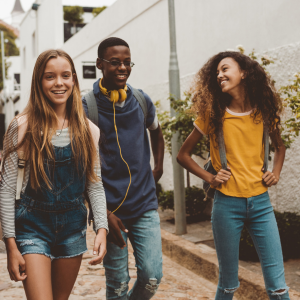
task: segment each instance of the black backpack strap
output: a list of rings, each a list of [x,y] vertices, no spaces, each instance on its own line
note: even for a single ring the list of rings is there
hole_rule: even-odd
[[[88,111],[88,117],[98,128],[98,111],[96,99],[94,94],[92,89],[92,91],[88,92],[84,97],[86,100]]]
[[[268,124],[264,124],[264,129],[263,136],[265,152],[264,155],[264,163],[263,165],[264,171],[265,173],[268,169],[268,165],[269,151],[269,131]]]
[[[219,152],[221,163],[222,169],[227,170],[227,163],[226,152],[224,140],[223,129],[221,128],[218,133],[217,139],[218,141]]]
[[[148,113],[148,109],[145,97],[144,96],[140,91],[136,89],[131,87],[134,96],[139,103],[139,104],[141,107],[144,114],[144,123],[146,124],[147,117]]]

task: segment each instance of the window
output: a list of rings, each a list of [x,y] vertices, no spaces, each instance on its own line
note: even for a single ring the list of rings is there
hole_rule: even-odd
[[[14,76],[14,90],[20,90],[20,75],[19,73],[15,73]]]

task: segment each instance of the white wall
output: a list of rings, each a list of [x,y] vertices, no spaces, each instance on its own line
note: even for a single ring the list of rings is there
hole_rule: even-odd
[[[300,8],[300,2],[296,0],[263,0],[243,1],[235,0],[227,1],[213,0],[209,1],[201,0],[175,0],[176,10],[176,21],[178,54],[181,76],[195,72],[204,62],[211,55],[225,49],[234,47],[238,44],[242,44],[250,51],[253,47],[260,52],[264,50],[299,41],[300,34],[296,29],[300,22],[297,13]],[[109,36],[117,36],[125,39],[131,47],[132,59],[136,64],[133,70],[130,80],[134,85],[142,88],[168,80],[169,48],[169,37],[167,0],[131,0],[123,1],[119,0],[103,12],[77,34],[65,43],[63,47],[74,58],[77,67],[81,66],[81,61],[88,60],[96,60],[97,48],[100,41]],[[89,83],[82,81],[84,90]]]
[[[48,49],[55,48],[61,48],[63,44],[63,19],[62,0],[41,0],[37,1],[40,5],[37,11],[29,10],[26,14],[20,26],[20,41],[21,65],[22,69],[21,76],[21,102],[20,107],[22,111],[25,107],[29,99],[31,83],[32,73],[38,54]],[[35,36],[35,41],[34,43],[33,33]]]

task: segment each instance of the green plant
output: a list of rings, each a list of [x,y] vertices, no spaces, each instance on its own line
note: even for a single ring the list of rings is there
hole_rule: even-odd
[[[160,193],[163,191],[162,186],[160,183],[156,183],[156,195],[158,199]]]
[[[191,216],[202,214],[206,207],[208,201],[204,201],[205,195],[205,193],[203,189],[193,186],[185,188],[186,213]],[[160,191],[158,198],[158,202],[162,209],[162,210],[167,209],[173,209],[174,211],[174,195],[173,191],[162,191],[161,193]]]
[[[196,118],[196,114],[191,108],[191,99],[190,101],[191,94],[185,92],[185,99],[181,100],[182,99],[176,100],[172,97],[168,98],[170,99],[171,108],[173,108],[177,116],[171,117],[168,111],[158,113],[158,117],[160,121],[160,125],[163,133],[166,148],[170,154],[172,154],[171,145],[172,136],[178,131],[180,136],[180,140],[185,140],[192,131],[194,129],[193,122]],[[207,138],[203,137],[198,143],[194,149],[193,154],[202,158],[205,159],[204,154],[207,150]],[[189,172],[187,170],[187,187],[191,187],[190,186]],[[160,103],[157,101],[156,105],[159,109]]]
[[[5,42],[4,45],[5,51],[5,55],[3,55],[7,57],[10,56],[18,56],[19,54],[19,50],[15,43],[15,39],[17,38],[13,32],[13,31],[1,24],[0,25],[0,30],[4,32],[4,38]],[[3,88],[2,68],[2,50],[0,46],[0,71],[1,69],[0,76],[0,90],[4,89]],[[5,76],[7,76],[7,71],[10,66],[10,64],[6,62],[5,63]]]
[[[178,131],[182,140],[186,140],[186,139],[194,128],[193,122],[197,117],[196,113],[191,108],[192,104],[190,99],[192,94],[188,93],[184,93],[185,97],[183,100],[175,100],[172,96],[169,98],[171,107],[176,112],[176,116],[171,117],[169,112],[165,111],[157,114],[158,116],[164,137],[166,147],[169,153],[172,154],[171,147],[171,142],[173,134]],[[199,156],[204,159],[203,155],[207,150],[207,140],[205,136],[204,138],[200,140],[196,147],[194,149],[193,154]],[[155,106],[160,106],[158,101]]]
[[[82,7],[80,6],[64,6],[63,9],[64,15],[64,20],[72,24],[73,24],[74,32],[75,34],[76,32],[76,24],[82,23],[83,21],[83,17],[84,11]]]
[[[275,210],[275,214],[279,231],[284,259],[294,259],[300,257],[300,215],[293,213],[286,212],[284,213],[276,212]],[[244,260],[253,261],[257,261],[259,260],[251,237],[247,230],[244,228],[242,232],[240,244],[240,259]]]
[[[95,18],[98,14],[99,14],[108,7],[106,6],[101,6],[103,7],[98,7],[93,9],[92,13]]]

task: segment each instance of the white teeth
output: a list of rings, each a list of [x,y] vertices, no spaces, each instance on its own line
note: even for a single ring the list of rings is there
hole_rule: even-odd
[[[55,91],[52,93],[57,94],[64,94],[66,92],[64,91]]]
[[[222,85],[226,82],[228,81],[226,80],[225,80],[221,82],[221,86]]]

